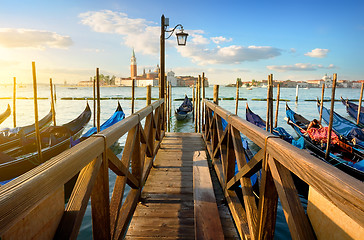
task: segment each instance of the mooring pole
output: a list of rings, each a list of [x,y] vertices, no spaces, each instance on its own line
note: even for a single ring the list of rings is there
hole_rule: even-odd
[[[219,85],[214,85],[213,92],[213,104],[214,102],[217,106],[218,105],[218,101],[219,89]]]
[[[197,99],[198,105],[198,119],[197,124],[198,122],[197,128],[197,132],[200,132],[201,126],[201,75],[199,75],[198,78],[198,92],[197,90],[198,94],[197,93],[198,97],[198,101]]]
[[[236,95],[235,110],[235,111],[236,116],[238,112],[238,108],[239,94],[239,83],[237,79],[236,84]]]
[[[270,89],[271,75],[268,75],[268,79],[267,94],[267,103],[266,120],[266,131],[269,131],[270,129],[270,91],[271,93]]]
[[[359,124],[361,109],[362,102],[363,92],[364,86],[364,82],[362,82],[361,89],[360,97],[359,102],[358,109],[357,120],[357,124]]]
[[[172,104],[172,86],[170,82],[169,85],[169,122],[168,131],[170,131],[171,120],[172,112],[172,108],[171,110]]]
[[[34,102],[35,123],[36,137],[37,147],[38,157],[40,162],[42,162],[41,142],[39,127],[38,117],[38,113],[37,94],[37,88],[36,73],[35,62],[32,62],[33,83]]]
[[[296,89],[296,95],[295,102],[298,102],[298,97],[299,87],[297,84]]]
[[[323,105],[324,97],[325,87],[325,83],[323,83],[322,88],[321,100],[320,105],[320,112],[319,119],[320,125],[322,120]]]
[[[332,127],[333,123],[334,106],[335,100],[335,93],[337,77],[337,76],[336,72],[333,77],[332,93],[331,97],[331,101],[330,118],[328,130],[327,137],[327,144],[326,148],[325,159],[328,160],[330,152],[331,136]]]
[[[277,87],[277,94],[276,107],[275,118],[275,122],[274,126],[276,129],[278,122],[277,124],[278,120],[279,105],[280,101],[280,84],[278,84]]]
[[[97,92],[97,132],[100,132],[100,117],[101,113],[100,100],[100,90],[99,73],[99,68],[96,68],[96,76]]]
[[[96,127],[96,78],[94,78],[93,81],[93,127]]]
[[[270,131],[272,134],[273,130],[273,74],[270,74],[270,120],[269,118],[270,124]]]
[[[148,85],[147,87],[146,100],[146,104],[147,106],[151,104],[151,85]]]
[[[202,76],[202,128],[204,128],[205,114],[205,107],[203,101],[205,98],[205,75],[203,71]]]
[[[54,97],[55,103],[57,99],[56,94],[56,85],[54,83]]]
[[[53,95],[53,89],[52,78],[50,78],[50,86],[51,102],[51,107],[52,115],[53,125],[56,126],[56,116],[55,107]]]
[[[131,102],[132,100],[131,105],[131,114],[135,113],[134,112],[134,105],[135,91],[135,81],[136,80],[132,79],[132,94],[131,99],[132,97]]]
[[[15,129],[16,126],[16,77],[13,78],[14,83],[13,90],[13,125]]]
[[[196,109],[196,104],[195,89],[195,84],[193,84],[192,87],[192,93],[193,109],[193,116],[192,120],[193,122],[195,121]]]

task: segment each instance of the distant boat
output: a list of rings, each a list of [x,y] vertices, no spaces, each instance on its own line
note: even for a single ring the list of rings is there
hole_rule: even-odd
[[[247,87],[246,90],[252,90],[252,87]]]
[[[262,85],[261,88],[267,88],[267,85]]]
[[[180,106],[175,112],[175,115],[177,120],[183,120],[191,117],[193,112],[193,106],[191,100],[185,94],[185,98],[184,101]]]
[[[78,88],[76,87],[68,87],[68,89],[72,89],[73,90]]]

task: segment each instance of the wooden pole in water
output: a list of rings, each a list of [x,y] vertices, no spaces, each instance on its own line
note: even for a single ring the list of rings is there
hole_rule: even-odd
[[[131,114],[135,113],[134,112],[134,104],[135,90],[135,79],[132,79],[132,94],[131,99],[132,97],[131,102],[132,100],[131,105]]]
[[[296,89],[296,95],[295,102],[298,102],[298,97],[299,87],[297,84]]]
[[[239,94],[239,83],[237,79],[236,84],[236,96],[235,111],[236,116],[238,112],[238,108]]]
[[[192,120],[194,121],[196,113],[196,105],[195,90],[195,85],[196,84],[192,85],[192,93],[193,109],[193,116]]]
[[[218,97],[219,89],[219,85],[214,85],[213,92],[213,101],[217,106],[218,104]]]
[[[172,104],[172,86],[170,82],[169,84],[169,132],[170,130],[171,120],[172,112],[172,108],[171,110]]]
[[[54,83],[54,97],[55,103],[57,99],[56,94],[56,85]]]
[[[198,85],[198,92],[197,90],[198,94],[197,102],[198,104],[198,120],[197,124],[198,122],[197,128],[198,126],[198,133],[200,130],[200,126],[201,110],[201,75],[199,75],[198,78],[198,82],[197,87]]]
[[[169,84],[167,80],[166,85],[166,96],[165,101],[166,99],[166,112],[167,124],[166,122],[167,126],[167,130],[168,132],[170,131],[169,128],[169,124],[170,118],[169,113],[170,115],[169,110]]]
[[[269,118],[270,124],[270,131],[272,134],[273,130],[273,74],[270,74],[270,120]]]
[[[148,85],[147,87],[146,100],[146,104],[147,106],[151,104],[151,85]]]
[[[55,107],[53,95],[53,89],[52,78],[50,78],[50,85],[51,101],[51,107],[52,115],[53,125],[56,126],[56,116]]]
[[[269,131],[270,127],[270,81],[271,75],[268,75],[268,79],[267,94],[267,103],[266,120],[266,131]]]
[[[36,140],[37,146],[38,158],[40,162],[42,161],[41,142],[39,127],[38,117],[38,113],[37,94],[37,86],[36,75],[35,62],[32,62],[33,83],[34,102],[35,121]]]
[[[203,71],[202,76],[202,100],[206,99],[205,98],[205,75]],[[205,112],[204,113],[205,109],[203,102],[202,103],[202,128],[204,128],[204,124]]]
[[[16,126],[16,77],[13,78],[14,83],[13,90],[13,123],[15,129]]]
[[[275,118],[275,122],[274,126],[275,128],[277,127],[278,117],[279,108],[280,96],[280,84],[278,84],[277,87],[277,96],[276,107]]]
[[[326,148],[325,159],[328,160],[330,151],[331,137],[332,128],[333,122],[334,106],[335,100],[335,93],[337,77],[337,76],[336,72],[333,77],[332,93],[331,97],[331,101],[330,118],[327,136],[327,144]]]
[[[99,68],[96,68],[96,79],[97,95],[97,132],[100,132],[100,117],[101,113],[100,100],[100,90],[99,73]]]
[[[94,78],[93,83],[93,127],[96,127],[96,78]]]
[[[323,105],[324,97],[325,87],[325,83],[323,83],[322,88],[321,100],[320,105],[320,112],[319,119],[320,125],[322,120]]]
[[[362,82],[361,89],[360,97],[359,102],[358,110],[357,119],[357,124],[359,124],[361,109],[362,101],[364,86],[364,82]]]
[[[199,111],[198,107],[199,103],[198,98],[199,98],[198,93],[198,88],[199,90],[198,84],[199,86],[198,80],[198,78],[196,82],[195,97],[195,132],[198,132],[198,123]]]

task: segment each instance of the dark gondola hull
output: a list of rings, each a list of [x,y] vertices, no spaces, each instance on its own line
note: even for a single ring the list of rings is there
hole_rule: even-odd
[[[176,111],[175,109],[175,115],[177,120],[183,120],[191,118],[191,117],[193,114],[193,106],[191,101],[186,94],[184,101]]]
[[[62,129],[63,133],[66,131],[70,135],[64,137],[63,135],[61,139],[56,139],[57,141],[55,144],[51,143],[51,145],[42,149],[42,160],[40,161],[39,157],[37,152],[35,152],[16,157],[11,157],[9,156],[5,157],[0,155],[0,174],[0,181],[4,181],[12,179],[22,174],[43,163],[53,157],[70,148],[71,142],[71,138],[74,139],[80,137],[84,128],[90,119],[91,117],[91,111],[88,104],[85,109],[77,118],[70,122],[60,127],[55,127],[54,133],[57,134],[57,129]]]
[[[346,110],[349,115],[354,119],[357,120],[358,112],[358,105],[348,100],[344,100],[341,96],[341,99],[342,103],[346,106]],[[359,119],[359,122],[363,128],[364,124],[364,108],[361,108]]]
[[[298,136],[302,136],[305,142],[305,146],[319,156],[319,159],[328,163],[334,166],[352,176],[360,180],[360,181],[364,181],[364,172],[357,169],[346,164],[344,160],[340,159],[340,157],[330,154],[329,158],[326,162],[325,157],[325,151],[320,145],[316,144],[307,136],[305,136],[298,127],[292,124],[288,124],[294,129]],[[286,114],[288,119],[299,126],[303,129],[307,129],[307,127],[310,122],[302,116],[294,112],[289,108],[286,103]]]

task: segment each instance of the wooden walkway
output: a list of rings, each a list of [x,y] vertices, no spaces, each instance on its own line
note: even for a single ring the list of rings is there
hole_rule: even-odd
[[[189,133],[166,133],[156,157],[155,162],[142,192],[142,200],[138,204],[126,235],[126,239],[195,239],[194,189],[193,178],[193,158],[196,151],[205,151],[205,146],[201,134]],[[224,229],[227,224],[226,230],[228,237],[232,239],[238,236],[228,212],[228,208],[223,205],[219,206],[220,213],[225,219],[228,215],[228,220],[224,219]]]

